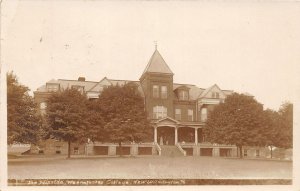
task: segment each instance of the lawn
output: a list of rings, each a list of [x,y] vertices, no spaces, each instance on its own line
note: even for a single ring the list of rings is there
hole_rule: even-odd
[[[292,162],[282,161],[259,160],[239,159],[222,158],[214,157],[170,157],[146,156],[144,157],[119,157],[111,158],[107,157],[89,158],[82,158],[66,159],[63,157],[39,158],[22,158],[9,160],[8,165],[8,178],[11,179],[110,179],[154,179],[158,178],[169,179],[254,179],[292,179]]]

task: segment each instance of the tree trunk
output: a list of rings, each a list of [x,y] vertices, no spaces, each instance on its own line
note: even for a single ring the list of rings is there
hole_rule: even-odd
[[[119,141],[119,145],[120,153],[120,157],[122,157],[122,143],[123,142]]]
[[[68,140],[68,157],[67,158],[69,159],[71,155],[71,142],[72,141]]]
[[[270,146],[271,152],[271,160],[272,158],[272,146]]]
[[[242,160],[243,157],[243,155],[242,152],[243,154],[242,150],[242,146],[239,146],[240,157]]]

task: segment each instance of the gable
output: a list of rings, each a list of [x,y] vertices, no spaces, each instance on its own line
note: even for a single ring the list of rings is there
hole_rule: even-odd
[[[102,80],[89,90],[90,91],[97,92],[101,92],[105,86],[106,87],[112,85],[112,84],[105,76]]]
[[[222,90],[215,84],[216,85],[214,85],[211,87],[205,90],[199,97],[202,98],[214,98],[225,99],[226,97],[226,96]],[[218,94],[218,96],[215,95]]]
[[[158,126],[170,126],[178,124],[179,122],[174,119],[170,118],[171,117],[168,117],[161,119],[156,122]]]

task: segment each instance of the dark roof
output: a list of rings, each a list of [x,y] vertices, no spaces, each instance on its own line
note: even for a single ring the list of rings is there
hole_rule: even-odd
[[[174,83],[173,86],[173,90],[177,89],[179,87],[184,86],[188,88],[189,88],[189,100],[196,100],[200,94],[205,90],[201,88],[200,88],[195,85],[187,84],[182,84]]]
[[[53,79],[49,81],[46,84],[59,84],[61,89],[65,89],[70,88],[73,86],[83,86],[85,91],[89,90],[90,89],[98,83],[99,82],[87,81],[69,80],[64,79],[60,79],[56,80]],[[36,90],[39,92],[47,92],[47,90],[45,85],[43,85]]]
[[[46,84],[52,83],[56,83],[60,85],[60,88],[65,89],[70,88],[74,85],[83,86],[85,92],[101,92],[103,88],[100,88],[106,85],[117,85],[117,84],[121,86],[126,84],[129,83],[133,83],[137,85],[138,89],[142,96],[144,96],[144,94],[140,81],[126,80],[121,80],[111,79],[104,77],[103,79],[98,82],[90,81],[85,81],[71,80],[61,79],[55,80],[53,79],[47,82]],[[195,100],[198,98],[204,97],[214,86],[218,86],[216,84],[206,89],[200,88],[195,85],[189,84],[185,84],[173,83],[173,91],[180,87],[184,86],[189,89],[189,100]],[[47,92],[46,85],[43,85],[37,89],[37,92]],[[220,90],[226,95],[230,95],[234,91],[228,90]]]

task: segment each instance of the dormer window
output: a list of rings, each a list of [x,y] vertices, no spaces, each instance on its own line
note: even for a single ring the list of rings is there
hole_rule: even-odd
[[[59,87],[59,84],[47,84],[47,88],[48,92],[54,92],[58,91]]]
[[[180,90],[179,93],[179,100],[188,100],[189,99],[188,96],[189,98],[188,91],[184,90]]]

